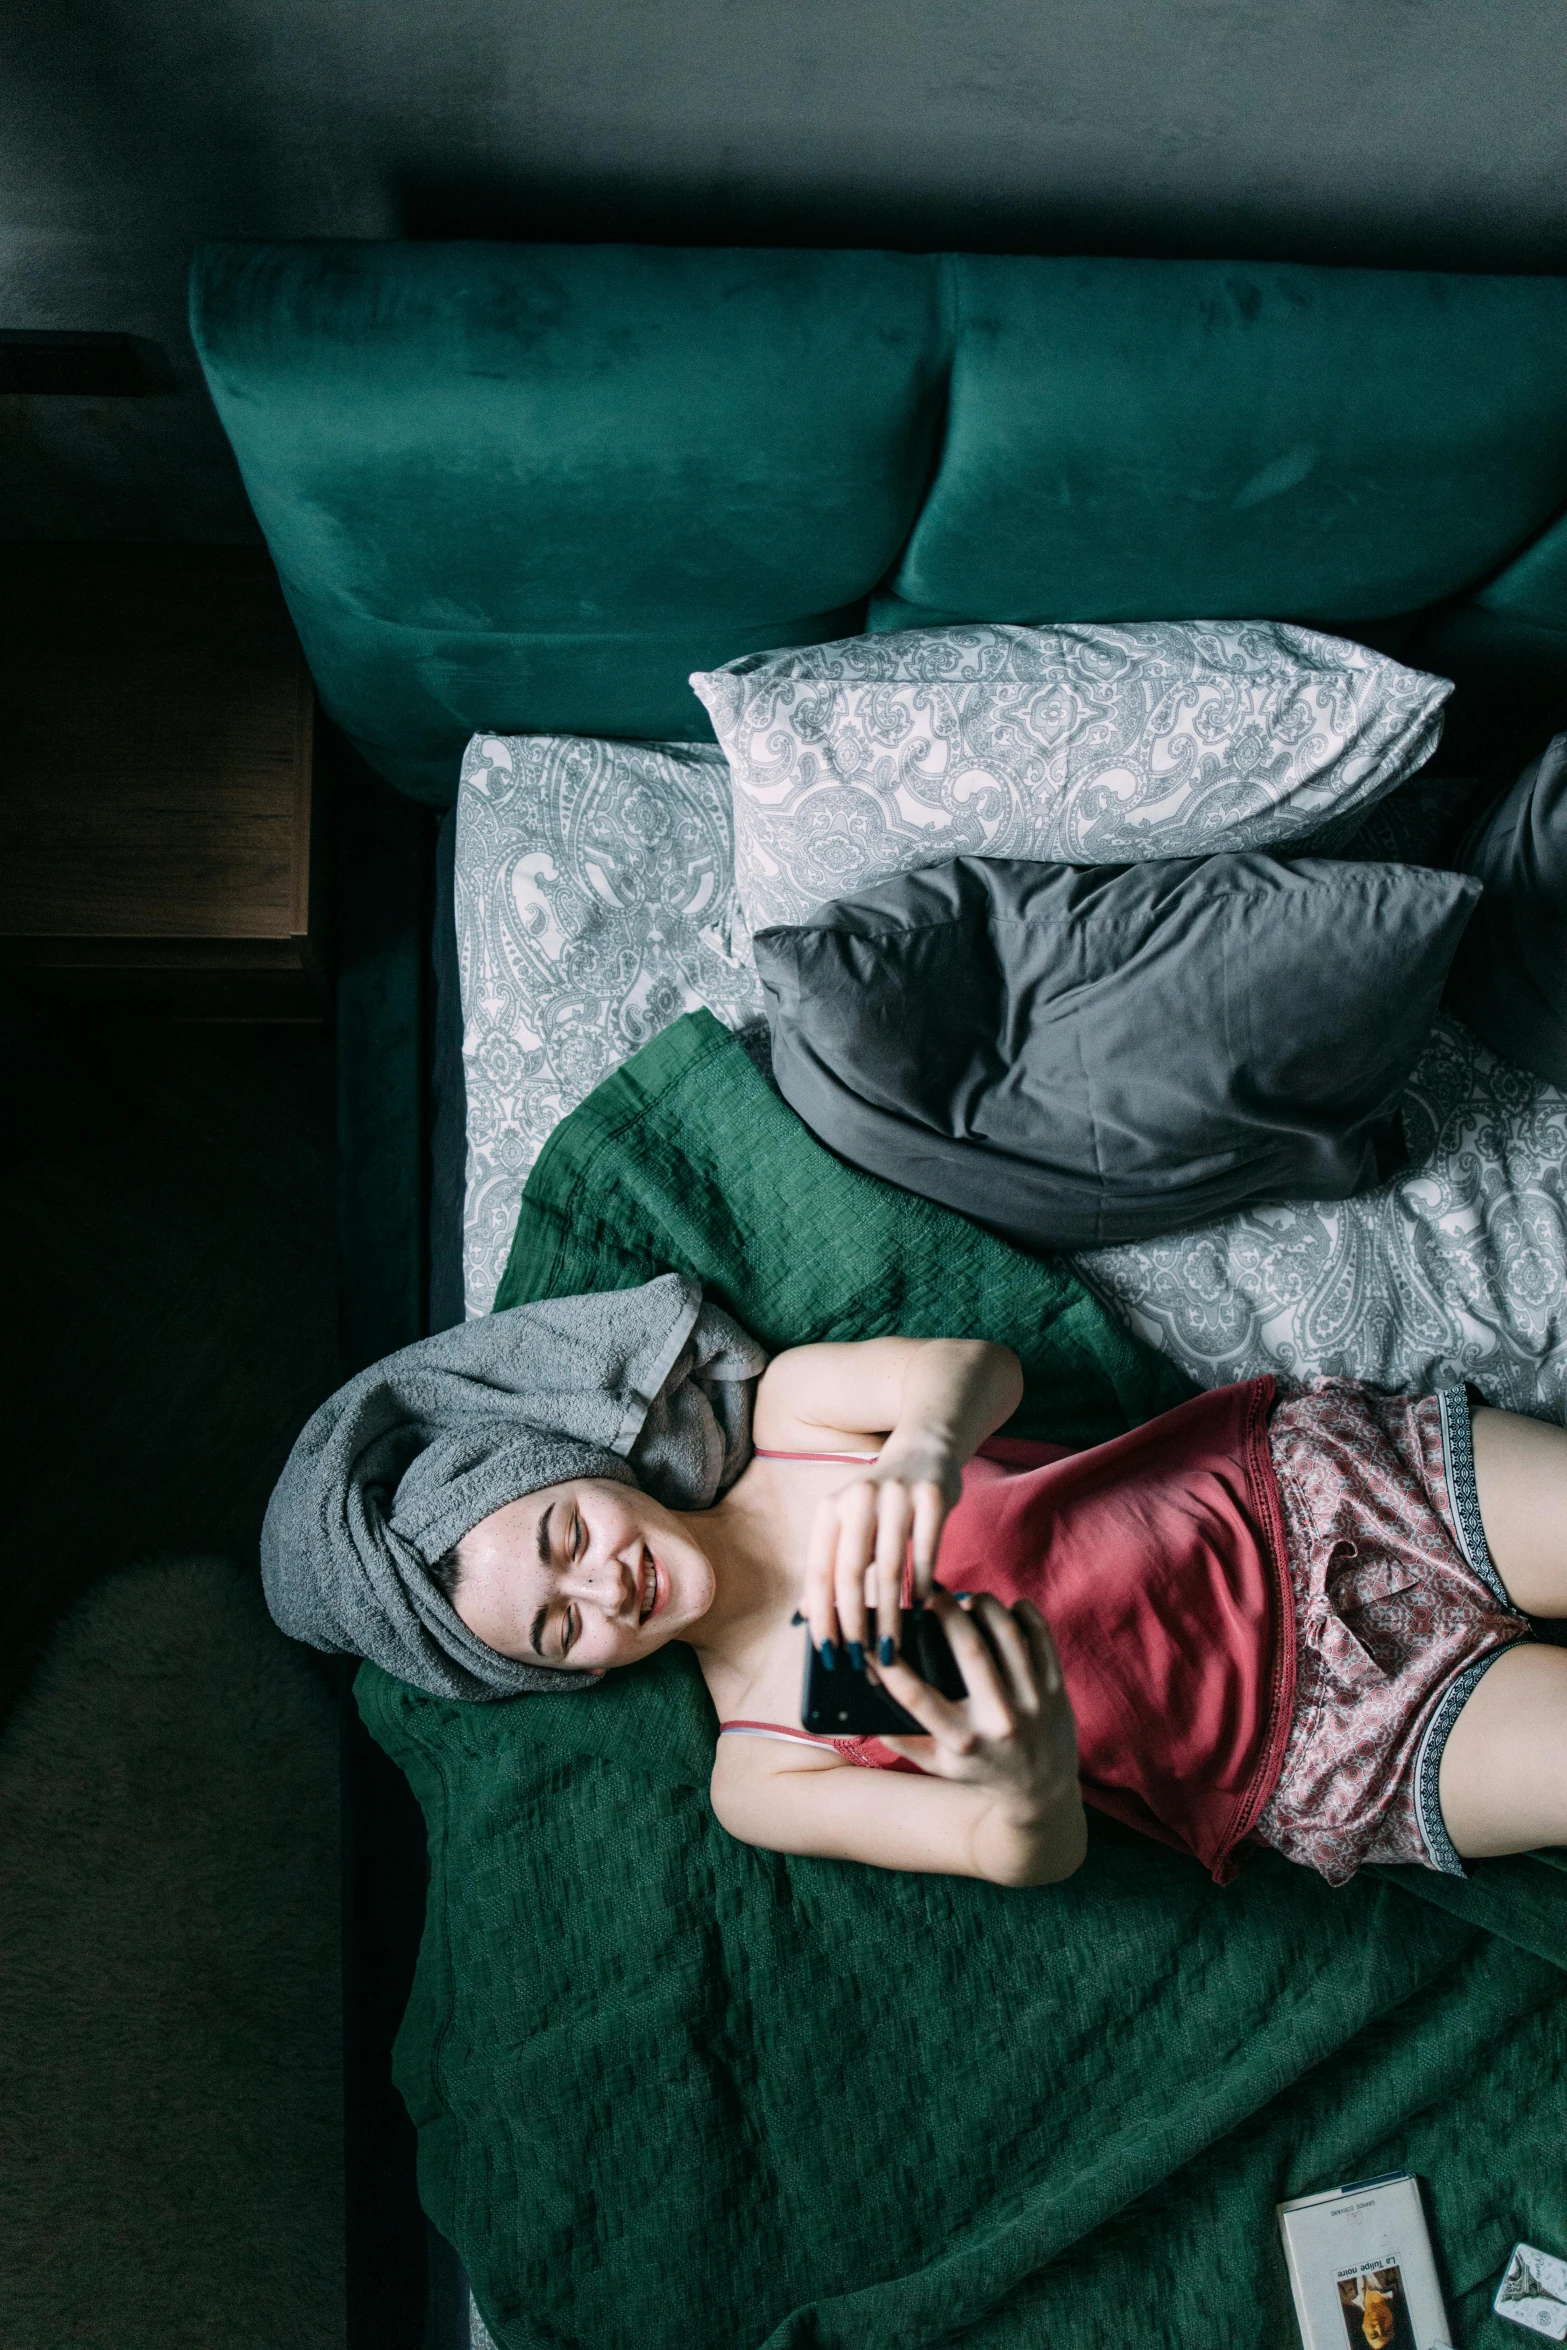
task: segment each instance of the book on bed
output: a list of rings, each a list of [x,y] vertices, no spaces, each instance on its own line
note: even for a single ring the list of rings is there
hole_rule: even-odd
[[[1305,2350],[1448,2350],[1447,2323],[1417,2181],[1403,2172],[1355,2183],[1279,2204],[1278,2212],[1297,2319]]]

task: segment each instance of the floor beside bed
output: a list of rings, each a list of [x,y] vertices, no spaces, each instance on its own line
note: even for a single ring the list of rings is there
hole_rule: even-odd
[[[334,2350],[345,2342],[337,1701],[314,1667],[265,1618],[255,1570],[255,1541],[270,1483],[296,1428],[337,1374],[334,1103],[331,1043],[306,1032],[213,1033],[94,1024],[33,1035],[36,1093],[10,1088],[27,1150],[0,1178],[8,1238],[7,1418],[18,1466],[4,1544],[0,1778],[7,1821],[0,1974],[5,2114],[18,2152],[7,2217],[25,2250],[0,2283],[0,2330],[10,2350],[164,2350],[174,2340],[271,2342]]]

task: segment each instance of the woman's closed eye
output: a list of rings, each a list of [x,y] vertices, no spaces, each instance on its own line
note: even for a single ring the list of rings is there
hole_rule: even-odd
[[[567,1561],[574,1564],[583,1556],[588,1544],[588,1532],[580,1510],[572,1506],[561,1534],[562,1547]],[[554,1563],[554,1544],[551,1522],[556,1507],[552,1503],[541,1519],[539,1544],[541,1560],[548,1566]]]
[[[534,1617],[530,1631],[530,1642],[535,1654],[543,1662],[558,1663],[564,1659],[580,1636],[581,1626],[579,1614],[574,1606],[569,1605],[562,1610],[557,1620],[560,1638],[559,1648],[552,1656],[545,1647],[550,1604],[547,1599],[539,1607]]]
[[[540,1561],[549,1568],[558,1564],[556,1551],[557,1535],[567,1563],[578,1563],[588,1546],[588,1532],[580,1510],[572,1506],[563,1527],[557,1530],[553,1524],[557,1506],[552,1502],[539,1518],[537,1542]],[[536,1611],[530,1631],[531,1646],[541,1660],[558,1663],[564,1660],[581,1634],[580,1612],[569,1603],[558,1617],[560,1645],[554,1656],[548,1656],[544,1646],[551,1603],[547,1598]]]
[[[550,1602],[546,1600],[540,1604],[533,1618],[529,1635],[530,1645],[535,1655],[543,1662],[557,1662],[557,1658],[551,1657],[545,1647],[546,1628]],[[565,1654],[564,1628],[560,1656]]]

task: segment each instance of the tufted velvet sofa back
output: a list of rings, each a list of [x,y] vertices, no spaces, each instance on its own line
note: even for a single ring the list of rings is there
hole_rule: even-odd
[[[1330,625],[1457,677],[1473,731],[1540,731],[1567,711],[1567,281],[1233,263],[636,247],[334,243],[207,246],[193,265],[195,343],[328,710],[390,781],[432,803],[453,798],[461,744],[476,727],[698,739],[709,730],[685,677],[749,650],[931,621],[1270,615]]]

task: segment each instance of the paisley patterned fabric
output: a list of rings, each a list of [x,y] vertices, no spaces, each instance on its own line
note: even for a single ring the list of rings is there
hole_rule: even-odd
[[[834,897],[963,854],[1105,865],[1312,841],[1319,850],[1336,845],[1435,749],[1450,685],[1348,641],[1284,623],[1227,621],[1050,627],[979,625],[879,634],[741,659],[691,680],[710,713],[734,780],[738,896],[750,927],[798,922]]]
[[[1090,1285],[1140,1334],[1169,1354],[1205,1387],[1272,1372],[1284,1387],[1300,1387],[1322,1374],[1416,1395],[1467,1380],[1493,1405],[1567,1422],[1567,1095],[1490,1052],[1459,1022],[1444,1014],[1432,1032],[1403,1103],[1412,1163],[1396,1180],[1350,1200],[1257,1208],[1167,1238],[1084,1253],[1075,1260]]]
[[[550,1131],[596,1084],[682,1013],[704,1006],[733,1027],[762,1016],[755,968],[732,944],[733,858],[729,797],[722,756],[713,748],[550,737],[474,736],[464,758],[457,813],[455,900],[467,1110],[464,1287],[469,1316],[488,1311],[505,1264],[525,1177]]]

